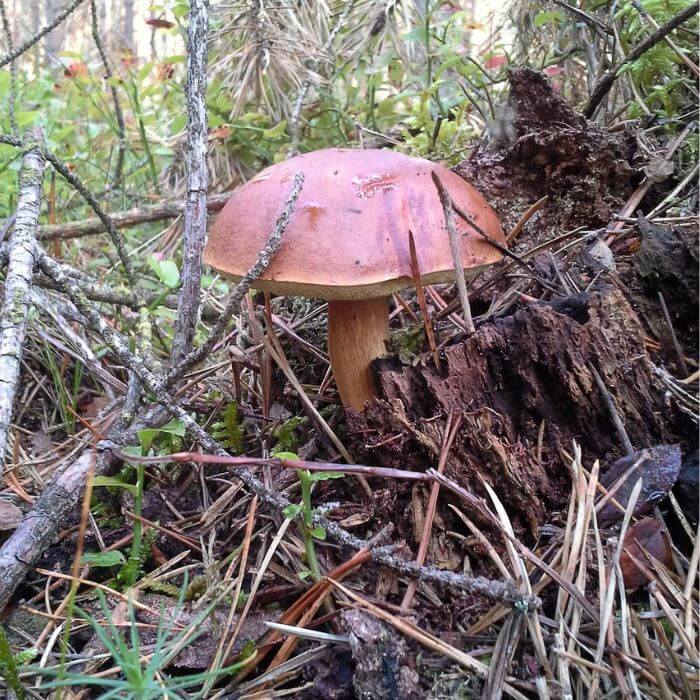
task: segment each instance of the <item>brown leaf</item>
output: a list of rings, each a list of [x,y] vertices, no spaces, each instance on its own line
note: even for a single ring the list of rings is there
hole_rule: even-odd
[[[160,18],[152,18],[147,20],[146,19],[146,24],[152,27],[160,29],[168,29],[174,27],[176,23]]]
[[[648,556],[655,558],[669,568],[672,563],[672,555],[671,548],[660,522],[655,518],[649,517],[641,520],[632,526],[628,531],[625,537],[620,562],[625,588],[629,590],[638,588],[648,583],[653,577],[653,567],[649,560]],[[644,571],[650,572],[651,576]]]

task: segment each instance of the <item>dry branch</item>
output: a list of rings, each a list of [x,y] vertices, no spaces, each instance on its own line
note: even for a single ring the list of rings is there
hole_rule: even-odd
[[[21,356],[26,334],[26,326],[36,247],[36,230],[41,204],[42,186],[45,161],[43,154],[43,133],[38,129],[27,130],[24,139],[24,156],[19,178],[19,195],[13,231],[8,246],[8,264],[2,313],[0,320],[0,477],[2,474],[6,444],[11,422],[14,399],[19,377]]]
[[[169,200],[158,204],[136,207],[129,210],[111,213],[110,217],[115,228],[120,229],[146,223],[176,218],[184,212],[184,203],[180,200]],[[107,231],[101,219],[94,217],[88,219],[60,224],[44,225],[39,228],[39,240],[70,239],[99,234]],[[218,211],[223,207],[230,197],[230,193],[222,193],[209,196],[206,201],[208,211]]]
[[[207,115],[205,102],[207,79],[206,71],[207,55],[208,6],[205,0],[193,0],[190,4],[190,18],[188,34],[186,98],[188,119],[186,156],[187,188],[185,207],[181,280],[171,362],[173,366],[191,350],[199,315],[201,291],[202,257],[207,234],[207,212],[206,199],[208,182],[207,161]]]

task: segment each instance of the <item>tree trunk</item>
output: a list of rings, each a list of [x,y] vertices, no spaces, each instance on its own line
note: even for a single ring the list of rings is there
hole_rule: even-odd
[[[124,10],[123,19],[123,30],[122,34],[125,45],[129,48],[136,54],[138,53],[134,44],[134,0],[124,0],[123,5]]]
[[[45,51],[46,49],[45,64],[50,67],[56,59],[56,54],[61,51],[63,43],[63,39],[65,28],[59,27],[48,33],[45,39]],[[62,6],[54,0],[44,0],[45,8],[45,17],[47,25],[52,23],[60,13]]]

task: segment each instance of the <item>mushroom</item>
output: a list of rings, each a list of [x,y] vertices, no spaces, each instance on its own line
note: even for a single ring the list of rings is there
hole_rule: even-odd
[[[254,264],[290,190],[294,173],[302,172],[306,180],[274,260],[254,286],[259,290],[328,300],[328,342],[332,369],[343,404],[359,410],[376,394],[370,362],[386,352],[389,327],[389,295],[414,284],[410,266],[408,231],[413,232],[417,259],[423,282],[430,284],[454,280],[454,264],[442,206],[430,174],[436,172],[455,204],[496,241],[505,245],[505,236],[495,213],[475,189],[456,174],[439,164],[387,150],[360,150],[331,148],[303,154],[269,167],[234,191],[213,225],[205,250],[205,262],[225,275],[237,280]],[[466,272],[472,274],[501,259],[501,252],[460,219],[454,222],[461,237],[462,262]]]

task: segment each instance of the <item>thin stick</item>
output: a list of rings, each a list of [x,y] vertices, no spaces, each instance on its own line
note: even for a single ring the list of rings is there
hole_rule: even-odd
[[[437,370],[440,371],[440,362],[431,321],[428,313],[424,287],[422,281],[420,269],[417,257],[414,238],[412,233],[409,229],[408,235],[409,239],[410,265],[411,271],[414,281],[417,298],[426,334],[435,365]]]
[[[125,155],[125,125],[122,108],[119,100],[116,88],[112,80],[113,72],[106,52],[99,33],[98,13],[95,0],[90,0],[91,26],[93,39],[101,59],[104,69],[104,78],[111,95],[114,109],[114,115],[117,127],[118,146],[117,147],[117,157],[113,179],[115,187],[120,187],[122,178],[122,173]]]
[[[439,482],[433,482],[431,489],[423,530],[416,561],[422,565],[425,561],[434,519],[437,508],[437,501],[440,489]],[[437,474],[443,474],[451,447],[457,434],[462,419],[460,415],[449,415],[445,426],[441,453],[437,469]],[[417,587],[416,582],[411,580],[404,596],[401,606],[401,614],[405,615],[409,609]]]
[[[464,320],[468,336],[473,334],[475,330],[469,301],[461,256],[461,242],[460,237],[455,227],[452,214],[453,210],[451,197],[436,173],[432,171],[432,178],[437,190],[442,204],[445,221],[449,237],[455,270],[457,288],[463,311]]]
[[[590,369],[603,398],[605,404],[609,412],[620,439],[625,449],[627,455],[632,455],[635,451],[613,399],[603,381],[600,375],[595,368],[591,367]]]
[[[184,222],[182,268],[171,363],[174,367],[191,349],[198,320],[201,292],[202,258],[207,232],[207,212],[206,199],[208,183],[207,152],[207,116],[205,103],[207,80],[206,70],[208,53],[207,48],[208,8],[206,0],[193,0],[190,4],[190,19],[188,33],[187,62],[187,80],[185,90],[188,117],[186,158],[187,188]]]
[[[16,118],[17,79],[17,65],[14,60],[10,62],[10,88],[8,96],[8,113],[10,128],[13,134],[18,134],[19,130]],[[14,48],[12,34],[8,19],[4,0],[0,0],[0,16],[7,43],[8,50],[12,52]]]
[[[542,208],[548,199],[548,195],[545,195],[529,207],[522,216],[510,233],[506,237],[506,243],[510,244],[517,238],[524,228],[526,224],[534,214]]]
[[[33,36],[17,48],[0,59],[0,69],[9,63],[13,61],[28,50],[39,41],[47,34],[60,25],[76,8],[82,4],[85,0],[74,0],[71,4],[66,7],[51,23],[43,28]]]
[[[659,291],[658,296],[665,320],[668,328],[675,353],[676,353],[679,365],[679,368],[683,373],[684,378],[688,376],[688,369],[684,359],[684,355],[673,326],[669,311],[666,304],[664,297],[661,291]]]
[[[4,300],[0,327],[0,478],[3,471],[4,457],[11,423],[14,400],[20,373],[20,364],[26,333],[27,319],[36,247],[35,235],[41,204],[42,186],[45,163],[43,156],[43,133],[38,129],[27,130],[24,139],[24,154],[19,177],[19,194],[14,226],[9,243],[9,258],[4,293]]]

